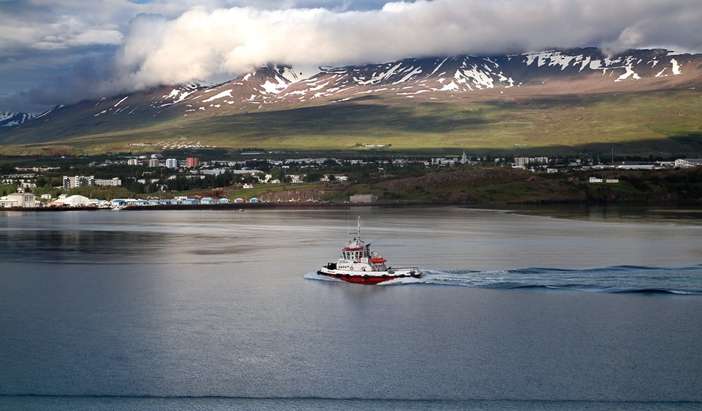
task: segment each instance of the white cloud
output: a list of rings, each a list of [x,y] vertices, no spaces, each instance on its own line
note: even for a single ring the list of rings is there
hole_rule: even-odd
[[[18,0],[0,4],[0,72],[3,59],[35,60],[40,53],[91,53],[93,47],[113,53],[112,59],[88,59],[76,64],[80,84],[91,83],[70,92],[86,91],[106,93],[137,89],[156,85],[233,76],[270,62],[306,66],[383,62],[401,58],[455,54],[493,54],[558,47],[600,46],[612,51],[634,48],[662,46],[682,50],[700,51],[702,47],[702,3],[698,0],[443,0],[387,3],[383,0],[156,0],[142,4],[126,0],[104,0],[97,2],[78,0]],[[55,70],[47,65],[47,72]]]
[[[363,11],[338,11],[327,9],[288,9],[264,10],[248,7],[221,8],[213,10],[194,8],[171,20],[150,21],[146,24],[138,19],[133,24],[117,60],[118,85],[138,88],[161,83],[175,83],[225,74],[237,74],[270,62],[309,66],[388,61],[402,57],[470,53],[494,53],[548,48],[601,45],[614,50],[660,44],[673,44],[689,49],[699,48],[702,43],[702,32],[696,28],[702,17],[702,6],[698,1],[676,0],[663,3],[651,0],[535,0],[528,2],[517,0],[486,1],[482,0],[421,0],[413,3],[399,2],[385,4],[382,9]]]

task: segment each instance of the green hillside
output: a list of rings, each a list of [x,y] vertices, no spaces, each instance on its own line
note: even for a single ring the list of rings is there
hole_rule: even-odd
[[[195,119],[191,118],[142,119],[136,124],[111,125],[106,123],[99,127],[85,127],[78,121],[66,123],[21,129],[0,135],[1,150],[6,153],[31,153],[66,150],[89,153],[117,151],[153,150],[160,145],[180,139],[224,148],[260,147],[274,149],[342,150],[355,148],[360,144],[391,144],[393,149],[416,149],[455,148],[497,150],[541,150],[565,152],[618,145],[620,150],[636,154],[657,153],[702,153],[702,93],[694,90],[668,91],[543,98],[520,101],[468,102],[418,102],[394,99],[366,98],[340,104]]]

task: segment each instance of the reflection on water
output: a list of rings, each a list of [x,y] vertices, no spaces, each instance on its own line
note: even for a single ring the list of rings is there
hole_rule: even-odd
[[[523,207],[515,207],[514,211],[527,214],[596,221],[623,222],[646,222],[667,223],[702,224],[702,208],[684,208],[616,206],[605,207],[601,206],[558,206],[560,207],[550,206],[533,207],[525,206]]]

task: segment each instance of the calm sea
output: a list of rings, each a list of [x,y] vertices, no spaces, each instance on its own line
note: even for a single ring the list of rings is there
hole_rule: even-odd
[[[702,405],[702,233],[701,214],[665,212],[564,214],[556,217],[457,208],[369,209],[349,210],[306,210],[123,212],[0,213],[0,409],[188,409],[323,409],[630,410],[699,409]],[[379,286],[361,286],[323,280],[312,273],[320,265],[336,258],[359,214],[363,221],[363,236],[393,264],[421,266],[427,273],[424,279]]]

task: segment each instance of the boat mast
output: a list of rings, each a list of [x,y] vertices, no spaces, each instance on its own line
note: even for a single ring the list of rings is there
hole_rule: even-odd
[[[361,229],[360,220],[360,216],[358,216],[357,219],[357,237],[359,241],[361,238]]]

